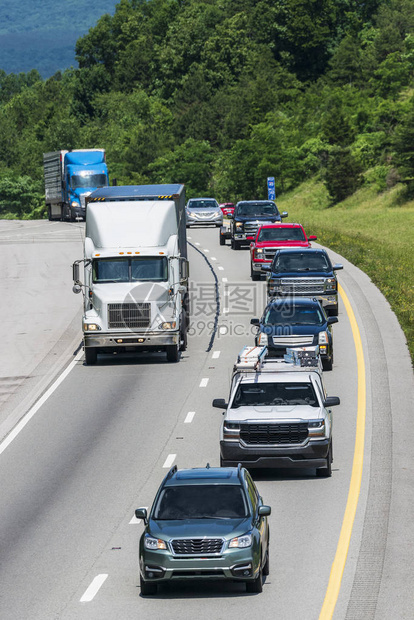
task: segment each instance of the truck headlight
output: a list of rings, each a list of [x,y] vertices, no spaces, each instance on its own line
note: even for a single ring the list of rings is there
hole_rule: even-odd
[[[325,281],[325,290],[328,291],[336,291],[337,287],[337,282],[335,278],[327,278]]]
[[[173,322],[164,322],[161,324],[161,328],[167,330],[175,329],[176,327],[176,321],[171,321]]]
[[[72,201],[71,204],[72,207],[79,207],[80,205],[80,203],[76,201]]]
[[[320,332],[318,336],[318,342],[320,345],[323,344],[327,344],[329,343],[328,334],[325,330],[324,332]]]
[[[261,248],[257,248],[255,251],[256,254],[262,254],[264,250]]]
[[[225,421],[223,425],[223,440],[229,440],[238,441],[240,438],[240,425],[237,423],[229,422]]]
[[[235,228],[242,228],[243,224],[242,222],[236,222],[235,226],[237,227]]]
[[[89,323],[84,323],[83,326],[84,331],[96,331],[101,330],[101,327],[98,325],[93,323],[87,324]]]
[[[249,533],[245,534],[245,535],[231,539],[229,543],[229,548],[247,548],[251,546],[252,544],[252,535]]]
[[[281,286],[279,281],[277,280],[268,279],[268,288],[269,292],[272,291],[277,292],[275,291],[280,291]]]
[[[144,539],[144,547],[150,550],[163,549],[167,549],[166,542],[160,539],[157,539],[147,535]]]
[[[325,429],[325,421],[324,419],[321,419],[317,420],[312,420],[308,422],[308,427],[309,437],[312,438],[320,437],[324,437],[326,436]]]

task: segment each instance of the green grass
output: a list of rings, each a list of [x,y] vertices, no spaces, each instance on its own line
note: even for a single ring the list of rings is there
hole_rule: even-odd
[[[289,212],[289,221],[297,221],[303,224],[308,234],[316,234],[320,243],[339,253],[366,273],[387,298],[401,325],[406,337],[412,360],[414,363],[414,201],[404,202],[404,188],[399,186],[378,195],[372,188],[364,188],[340,204],[330,207],[326,191],[322,183],[308,182],[277,200],[278,207]]]

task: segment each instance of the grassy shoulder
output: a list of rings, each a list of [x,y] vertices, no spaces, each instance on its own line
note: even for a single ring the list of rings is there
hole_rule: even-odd
[[[405,333],[412,360],[414,361],[414,202],[404,202],[402,186],[397,186],[389,191],[379,194],[371,188],[363,188],[345,201],[330,208],[326,191],[322,183],[311,182],[304,184],[277,200],[279,209],[289,211],[289,221],[297,221],[303,224],[308,234],[316,234],[320,242],[342,255],[366,273],[387,298]]]

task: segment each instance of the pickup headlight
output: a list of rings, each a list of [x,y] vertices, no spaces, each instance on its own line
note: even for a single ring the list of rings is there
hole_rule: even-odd
[[[147,535],[144,539],[144,544],[145,548],[150,550],[163,549],[167,549],[166,543],[164,541],[160,539],[156,539],[152,537]]]
[[[327,278],[325,281],[325,290],[328,291],[336,291],[337,287],[337,282],[335,278]]]
[[[318,336],[318,343],[321,344],[327,344],[329,343],[328,334],[325,330],[324,332],[320,332]]]
[[[237,227],[235,228],[242,228],[243,224],[242,222],[236,222],[235,226]]]
[[[268,335],[263,332],[260,332],[257,339],[257,346],[267,346],[268,342]]]
[[[280,291],[281,285],[279,281],[277,280],[273,280],[271,277],[268,281],[268,290],[269,292],[273,291],[275,292]]]
[[[223,425],[223,440],[238,441],[240,438],[240,425],[237,423],[229,422],[225,421]]]
[[[255,249],[256,256],[258,254],[261,254],[265,251],[261,248],[259,248]]]
[[[244,535],[239,537],[233,538],[229,543],[229,548],[247,548],[251,546],[252,544],[252,534],[248,533]]]
[[[309,439],[310,438],[314,438],[323,437],[323,439],[326,435],[325,430],[325,421],[324,419],[321,419],[317,420],[312,420],[308,422]]]

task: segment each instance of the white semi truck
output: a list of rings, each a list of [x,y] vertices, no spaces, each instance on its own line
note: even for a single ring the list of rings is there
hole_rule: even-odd
[[[186,349],[189,321],[188,268],[185,211],[185,192],[183,184],[168,185],[120,186],[103,188],[92,193],[87,202],[84,250],[84,258],[75,262],[73,266],[74,292],[84,292],[83,337],[86,364],[96,364],[98,352],[149,351],[165,351],[169,362],[176,362],[179,358],[179,351]],[[84,263],[84,282],[80,281],[80,263]]]
[[[220,437],[221,467],[234,466],[241,462],[246,468],[274,467],[283,468],[314,468],[319,476],[330,477],[333,457],[332,422],[331,407],[340,404],[339,397],[327,397],[323,383],[322,368],[317,347],[289,348],[284,359],[266,358],[267,347],[245,347],[240,353],[234,366],[228,403],[223,399],[215,399],[212,406],[226,409]]]

